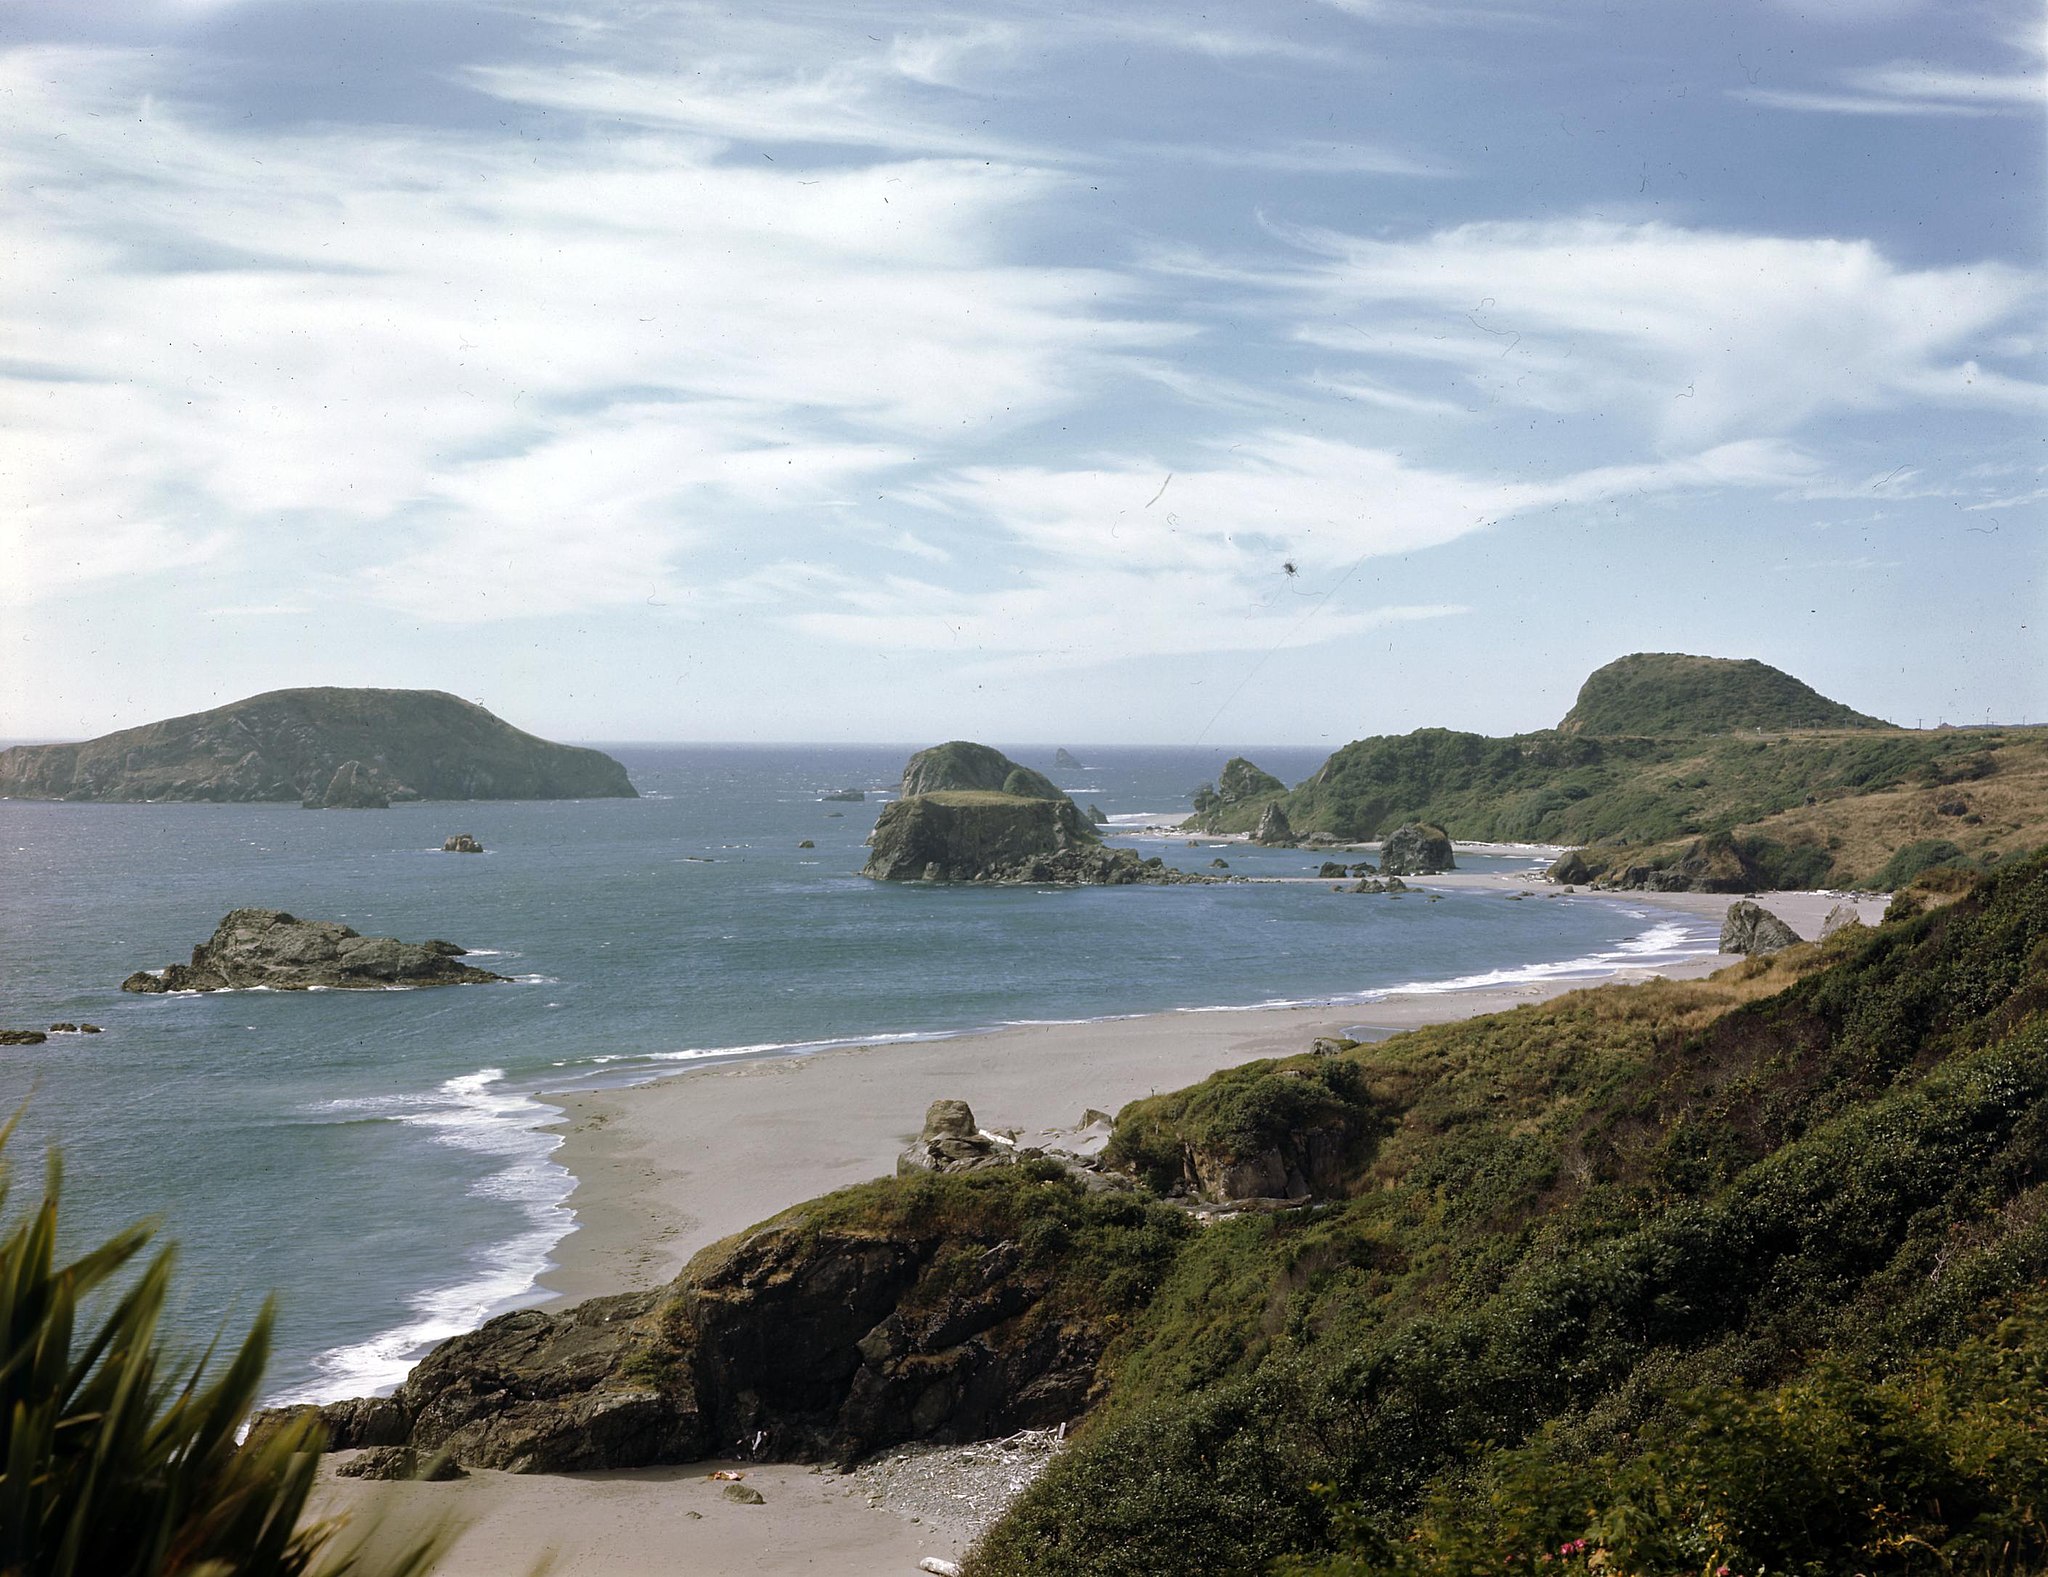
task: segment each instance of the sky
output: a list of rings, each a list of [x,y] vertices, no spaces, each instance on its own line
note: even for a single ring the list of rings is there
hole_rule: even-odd
[[[1593,667],[1636,649],[1760,658],[1898,723],[2048,721],[2048,226],[2042,6],[1995,0],[1273,0],[1267,5],[581,0],[559,6],[443,0],[9,0],[0,43],[0,737],[70,739],[309,683],[444,688],[561,739],[1329,744],[1432,724],[1506,733],[1554,723]]]

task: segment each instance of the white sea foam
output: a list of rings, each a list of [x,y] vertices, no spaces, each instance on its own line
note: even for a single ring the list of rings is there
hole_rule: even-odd
[[[433,1092],[374,1096],[321,1103],[315,1111],[380,1117],[424,1130],[436,1141],[501,1163],[470,1186],[471,1195],[518,1205],[526,1225],[510,1238],[471,1254],[465,1278],[423,1291],[410,1299],[411,1319],[370,1339],[317,1354],[311,1361],[316,1379],[273,1400],[274,1406],[385,1392],[402,1381],[413,1364],[435,1344],[473,1329],[494,1316],[532,1301],[538,1276],[548,1267],[552,1250],[575,1224],[566,1202],[575,1178],[551,1158],[562,1137],[539,1130],[561,1116],[559,1110],[504,1085],[503,1070],[487,1068],[446,1081]]]

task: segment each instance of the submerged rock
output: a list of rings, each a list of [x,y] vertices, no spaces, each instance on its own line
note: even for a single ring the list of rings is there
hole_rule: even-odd
[[[1455,869],[1451,842],[1442,828],[1426,824],[1409,824],[1399,828],[1384,840],[1380,862],[1381,872],[1390,875],[1430,875]]]
[[[312,988],[377,989],[499,982],[506,977],[456,962],[467,950],[439,939],[418,943],[366,937],[338,922],[302,920],[283,911],[247,907],[227,914],[209,940],[193,948],[190,964],[172,964],[159,973],[136,972],[121,984],[124,992],[149,993],[264,987],[289,991]]]
[[[1778,917],[1754,902],[1743,900],[1730,905],[1725,917],[1718,948],[1721,953],[1756,956],[1777,952],[1802,940]]]

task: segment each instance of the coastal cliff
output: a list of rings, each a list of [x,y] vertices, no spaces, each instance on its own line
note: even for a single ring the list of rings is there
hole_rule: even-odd
[[[723,1452],[775,1460],[851,1462],[904,1440],[963,1441],[1068,1422],[1094,1403],[1101,1361],[1113,1337],[1152,1294],[1189,1228],[1183,1213],[1123,1194],[1090,1194],[1052,1162],[879,1181],[828,1195],[700,1252],[669,1288],[596,1300],[564,1312],[519,1311],[434,1349],[393,1396],[334,1403],[321,1410],[330,1449],[378,1449],[515,1472],[562,1472],[692,1461]]]
[[[551,743],[503,722],[481,706],[438,691],[310,687],[270,692],[222,707],[118,732],[80,743],[18,746],[0,752],[0,797],[81,801],[299,801],[311,807],[374,808],[393,801],[424,799],[538,799],[636,797],[622,765],[600,751]]]

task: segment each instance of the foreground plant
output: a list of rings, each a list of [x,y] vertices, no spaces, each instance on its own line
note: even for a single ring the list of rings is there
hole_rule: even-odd
[[[114,1284],[149,1247],[151,1229],[131,1226],[67,1264],[56,1263],[61,1167],[53,1154],[41,1198],[0,1242],[0,1577],[411,1577],[422,1570],[444,1541],[435,1536],[374,1563],[335,1549],[336,1523],[301,1524],[322,1441],[310,1415],[244,1447],[238,1439],[255,1403],[269,1347],[274,1312],[267,1302],[227,1366],[209,1379],[213,1352],[189,1362],[168,1354],[159,1331],[175,1250],[159,1248],[122,1292]],[[0,1157],[0,1212],[5,1212],[10,1180]],[[0,1151],[14,1129],[0,1126]]]

